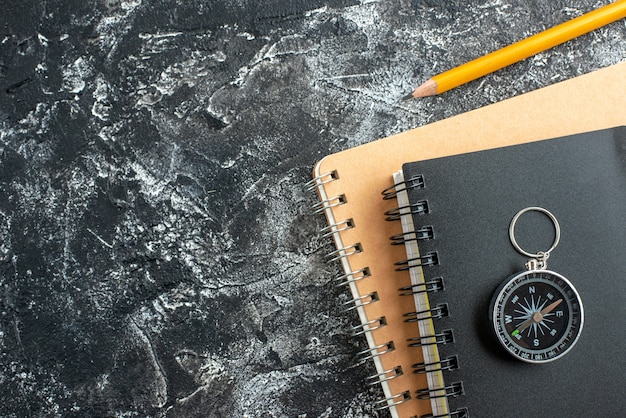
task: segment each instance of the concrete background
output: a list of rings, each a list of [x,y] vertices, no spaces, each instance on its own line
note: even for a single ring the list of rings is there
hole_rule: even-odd
[[[378,387],[368,387],[363,380],[372,370],[368,365],[355,367],[355,353],[364,348],[364,339],[351,337],[345,331],[357,318],[342,313],[339,305],[349,296],[332,285],[340,266],[324,262],[332,244],[317,234],[325,221],[309,209],[316,197],[303,187],[315,162],[325,155],[467,111],[626,60],[626,25],[623,20],[438,97],[403,102],[399,99],[430,76],[608,3],[588,0],[375,1],[305,0],[255,2],[248,0],[191,1],[99,0],[48,2],[28,0],[4,5],[0,21],[0,415],[8,417],[133,417],[184,417],[271,416],[331,417],[387,416],[371,410],[370,403],[382,396]]]

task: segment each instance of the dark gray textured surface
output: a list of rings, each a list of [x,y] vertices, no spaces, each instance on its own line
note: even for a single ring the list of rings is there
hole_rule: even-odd
[[[624,20],[439,97],[402,103],[398,99],[431,75],[605,4],[597,1],[294,1],[288,2],[103,0],[54,2],[26,1],[4,6],[0,28],[0,416],[379,416],[367,405],[381,394],[363,383],[368,367],[353,367],[354,355],[365,343],[343,331],[355,318],[341,314],[339,305],[348,296],[331,285],[339,266],[325,264],[323,254],[332,249],[316,232],[324,222],[307,209],[316,199],[302,187],[316,161],[327,154],[494,102],[626,59],[626,28]]]

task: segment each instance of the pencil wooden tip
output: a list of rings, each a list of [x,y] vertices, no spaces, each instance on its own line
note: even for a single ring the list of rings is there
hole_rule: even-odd
[[[430,79],[425,82],[419,86],[409,95],[405,96],[405,99],[415,98],[419,98],[436,95],[438,94],[438,85],[436,81],[432,79]]]

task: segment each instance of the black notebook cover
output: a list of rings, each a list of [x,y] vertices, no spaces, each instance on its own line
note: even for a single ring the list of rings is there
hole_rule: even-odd
[[[449,400],[452,411],[467,406],[470,417],[617,417],[626,415],[626,334],[623,330],[626,310],[626,126],[612,129],[485,151],[405,164],[403,170],[405,180],[419,174],[424,176],[424,188],[408,190],[411,204],[424,199],[428,200],[428,214],[412,215],[415,229],[427,225],[434,226],[434,239],[418,242],[420,254],[437,251],[440,264],[423,269],[425,280],[440,276],[444,278],[445,290],[428,294],[431,306],[447,302],[450,316],[434,320],[435,330],[453,329],[455,343],[439,346],[440,358],[457,354],[459,370],[444,372],[445,384],[463,381],[464,395]],[[566,276],[580,293],[585,312],[584,328],[577,344],[564,357],[546,364],[529,364],[516,359],[504,350],[495,337],[488,314],[489,304],[496,288],[511,274],[522,271],[528,258],[515,251],[509,240],[508,229],[512,218],[520,209],[537,205],[551,211],[561,224],[561,240],[548,261],[548,269]],[[554,237],[554,229],[547,216],[531,218],[516,227],[516,235],[522,247],[532,252],[548,249]]]

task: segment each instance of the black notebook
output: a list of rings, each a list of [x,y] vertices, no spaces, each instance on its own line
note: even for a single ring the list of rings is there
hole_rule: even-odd
[[[414,366],[415,372],[428,374],[428,387],[418,391],[417,396],[431,399],[433,415],[484,417],[617,417],[626,415],[626,336],[621,328],[626,317],[626,126],[611,129],[484,151],[404,164],[401,172],[395,174],[396,189],[386,193],[386,198],[397,198],[400,209],[388,212],[389,219],[402,221],[404,234],[393,237],[395,242],[406,243],[407,260],[397,262],[397,268],[410,271],[413,285],[403,290],[415,299],[416,309],[406,317],[418,323],[421,336],[412,342],[423,349],[425,361]],[[509,240],[509,225],[516,212],[528,207],[542,207],[554,214],[560,226],[560,241],[548,259],[548,268],[568,278],[580,295],[584,309],[584,325],[577,343],[562,357],[544,364],[532,364],[513,358],[497,340],[489,313],[489,305],[498,287],[512,274],[523,271],[528,257],[518,253]],[[549,247],[555,238],[555,229],[547,217],[531,216],[515,230],[520,246],[538,251]]]

